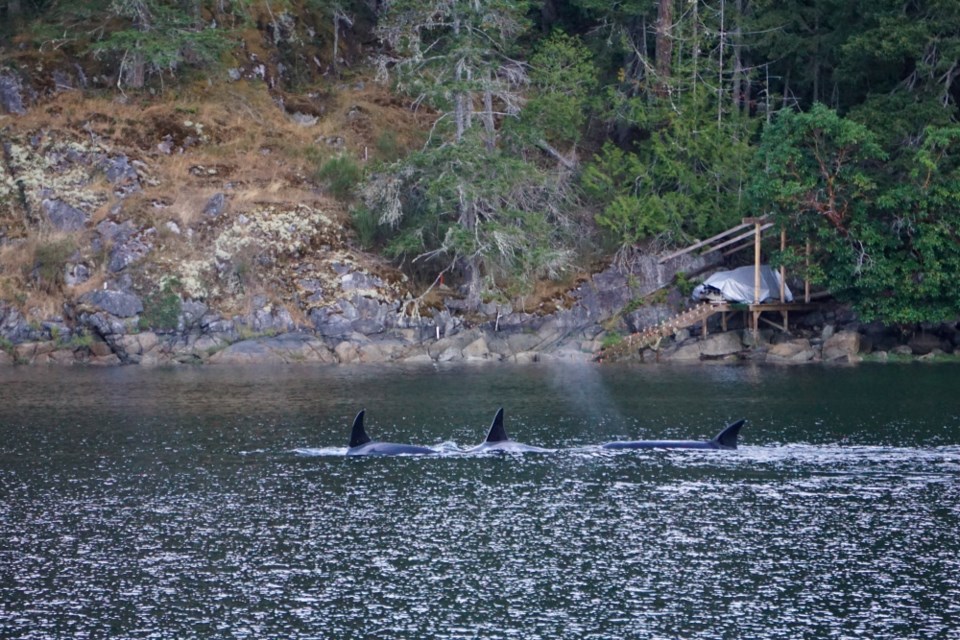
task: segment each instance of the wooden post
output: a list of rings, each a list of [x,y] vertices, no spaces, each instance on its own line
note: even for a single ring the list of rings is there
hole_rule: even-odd
[[[781,262],[780,271],[780,292],[779,290],[781,304],[785,302],[785,267]],[[784,226],[781,230],[780,246],[781,254],[785,253],[786,243],[786,230]]]
[[[755,223],[755,230],[754,253],[755,265],[754,282],[755,286],[754,293],[754,305],[759,305],[760,301],[760,289],[761,237],[762,229],[759,221]],[[753,343],[755,347],[759,342],[759,323],[760,311],[755,309],[752,315]]]
[[[708,334],[708,318],[703,318],[701,322],[702,322],[702,338],[706,338]]]
[[[805,291],[804,300],[808,305],[810,302],[810,286],[809,275],[811,251],[812,249],[811,242],[808,238],[806,242],[805,254],[805,261],[806,269],[804,285]]]
[[[755,232],[754,249],[755,267],[754,282],[755,286],[754,295],[754,304],[760,304],[760,280],[761,244],[761,225],[758,221],[755,225]]]

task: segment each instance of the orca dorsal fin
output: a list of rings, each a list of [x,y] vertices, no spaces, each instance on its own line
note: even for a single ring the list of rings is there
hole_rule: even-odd
[[[358,447],[371,441],[364,428],[364,420],[365,410],[361,410],[357,415],[353,423],[349,445],[350,448]]]
[[[713,440],[719,447],[727,449],[736,449],[739,431],[746,421],[743,418],[726,426]]]
[[[508,441],[509,439],[503,424],[503,409],[501,406],[498,410],[494,418],[487,436],[485,442],[490,443]]]

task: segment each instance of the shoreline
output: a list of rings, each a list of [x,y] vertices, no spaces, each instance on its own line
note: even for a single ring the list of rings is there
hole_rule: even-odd
[[[762,335],[760,344],[753,345],[749,331],[735,330],[698,337],[683,336],[655,350],[648,348],[629,358],[615,362],[604,361],[598,338],[587,338],[581,332],[558,340],[554,333],[498,332],[475,327],[438,340],[408,341],[401,335],[389,334],[378,339],[362,336],[342,340],[326,340],[311,332],[293,332],[247,337],[230,342],[144,332],[126,334],[122,340],[123,358],[105,341],[86,340],[81,343],[49,340],[6,345],[0,351],[0,366],[152,366],[318,365],[516,364],[555,363],[615,365],[725,365],[760,364],[786,366],[825,365],[940,363],[960,362],[960,353],[934,348],[919,354],[907,344],[888,350],[870,348],[862,334],[848,330],[836,332],[824,340],[784,335]]]

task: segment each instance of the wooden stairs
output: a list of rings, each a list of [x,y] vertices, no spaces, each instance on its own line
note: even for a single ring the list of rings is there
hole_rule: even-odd
[[[662,339],[673,335],[682,329],[703,322],[712,315],[719,312],[729,310],[729,305],[703,302],[681,312],[662,321],[658,324],[636,333],[627,336],[620,342],[603,350],[596,360],[616,360],[625,358],[647,347],[656,347]]]

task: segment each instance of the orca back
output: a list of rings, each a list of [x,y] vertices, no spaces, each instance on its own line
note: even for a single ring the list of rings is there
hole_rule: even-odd
[[[487,443],[491,443],[508,441],[509,439],[503,424],[503,408],[501,407],[496,413],[485,441]]]
[[[364,428],[364,420],[365,410],[361,410],[357,415],[353,423],[349,445],[350,449],[361,446],[371,441]]]
[[[739,431],[745,422],[744,418],[730,424],[719,433],[711,442],[716,444],[719,448],[728,449],[736,449]]]

